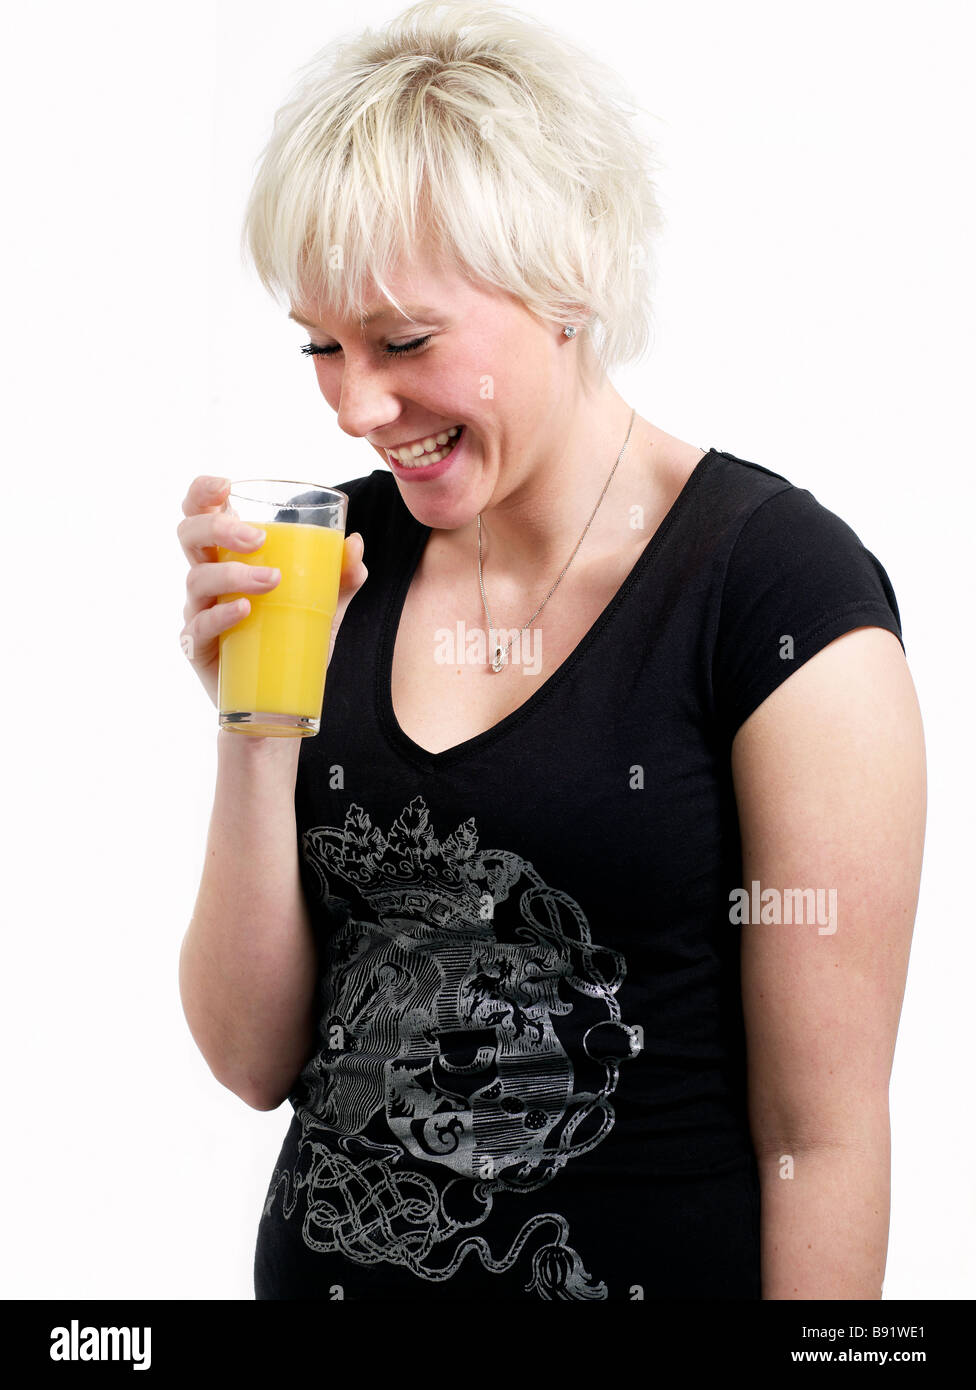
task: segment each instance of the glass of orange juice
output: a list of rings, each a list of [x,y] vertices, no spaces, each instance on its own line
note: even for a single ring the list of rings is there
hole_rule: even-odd
[[[222,510],[265,532],[265,540],[258,548],[241,553],[218,545],[218,559],[279,568],[281,581],[266,593],[232,593],[220,596],[219,603],[246,597],[251,607],[247,615],[219,637],[218,709],[220,726],[251,736],[310,737],[319,732],[332,625],[337,607],[348,501],[346,493],[314,484],[280,480],[246,480],[233,483]]]

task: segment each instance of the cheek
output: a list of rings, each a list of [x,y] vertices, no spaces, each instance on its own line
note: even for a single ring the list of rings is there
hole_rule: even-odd
[[[538,359],[525,354],[515,356],[511,362],[497,362],[484,370],[492,373],[490,379],[492,395],[485,403],[509,428],[524,429],[533,421],[546,413],[551,395],[551,378],[541,367]]]
[[[449,407],[450,402],[455,403],[462,418],[490,420],[513,409],[519,412],[524,398],[532,399],[539,387],[536,380],[527,380],[523,368],[533,364],[520,361],[504,344],[491,342],[481,350],[470,350],[452,360],[449,373],[444,374],[440,396],[442,417],[454,413]]]
[[[326,358],[313,358],[314,368],[319,391],[333,410],[337,412],[339,401],[339,383],[340,379],[335,369]]]

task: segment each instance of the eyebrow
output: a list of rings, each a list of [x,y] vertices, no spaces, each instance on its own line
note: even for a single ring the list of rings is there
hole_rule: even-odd
[[[361,327],[373,321],[384,319],[398,313],[394,306],[388,305],[363,317],[361,321]],[[420,320],[420,319],[436,317],[436,311],[428,306],[406,306],[406,313],[409,317]],[[293,310],[289,310],[288,317],[307,329],[316,329],[318,325],[311,323],[297,315]]]

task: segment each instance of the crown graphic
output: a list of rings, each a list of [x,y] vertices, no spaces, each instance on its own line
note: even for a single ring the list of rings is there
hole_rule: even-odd
[[[494,905],[508,896],[508,890],[522,872],[522,859],[506,851],[477,852],[478,838],[473,816],[459,825],[445,840],[438,840],[430,823],[429,811],[423,796],[417,795],[393,822],[387,834],[373,824],[368,812],[356,804],[349,805],[343,827],[320,827],[304,832],[303,855],[318,877],[323,901],[332,895],[330,879],[339,879],[354,886],[379,916],[413,917],[432,926],[468,927],[490,935],[490,919]]]

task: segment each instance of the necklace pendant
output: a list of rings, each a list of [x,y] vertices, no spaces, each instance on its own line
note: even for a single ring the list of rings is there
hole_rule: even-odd
[[[502,669],[502,651],[500,647],[496,648],[494,656],[491,662],[491,668],[495,673],[499,673]]]

